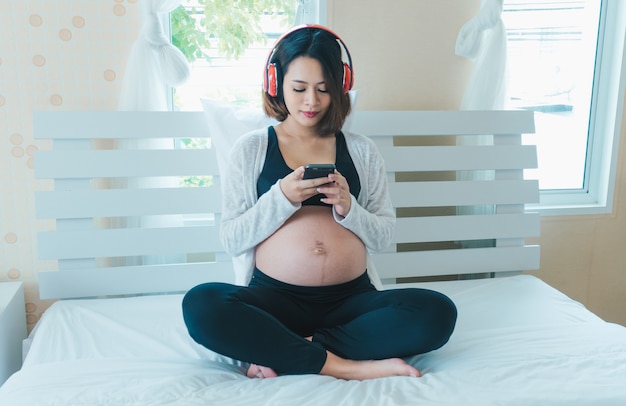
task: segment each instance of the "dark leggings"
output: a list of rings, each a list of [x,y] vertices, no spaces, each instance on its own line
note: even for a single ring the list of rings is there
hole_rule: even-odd
[[[435,291],[413,288],[378,291],[372,285],[366,273],[354,280],[338,285],[315,287],[290,285],[271,278],[257,269],[248,287],[244,287],[221,283],[207,283],[194,287],[183,298],[183,314],[189,333],[195,341],[213,351],[232,358],[272,368],[279,374],[296,374],[319,373],[325,363],[327,350],[343,358],[354,360],[382,359],[409,356],[434,350],[445,344],[452,333],[456,320],[456,307],[450,299]],[[311,342],[303,337],[313,337]]]

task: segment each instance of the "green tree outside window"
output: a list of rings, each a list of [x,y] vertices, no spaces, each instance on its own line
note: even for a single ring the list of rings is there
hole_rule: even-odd
[[[190,63],[200,60],[204,60],[210,64],[212,60],[207,51],[213,47],[218,54],[228,59],[238,60],[251,45],[261,43],[265,43],[268,39],[263,27],[263,17],[269,15],[278,16],[283,27],[289,27],[294,20],[297,0],[184,0],[179,7],[172,12],[170,17],[172,42],[185,56]],[[181,178],[181,186],[200,187],[212,185],[211,177],[190,176]],[[188,138],[180,140],[182,148],[209,148],[207,139],[197,139]]]
[[[280,15],[288,25],[294,20],[296,0],[187,0],[171,13],[171,21],[172,43],[180,49],[191,63],[200,58],[210,59],[206,52],[210,45],[209,38],[216,38],[218,42],[218,50],[220,54],[228,58],[238,59],[251,44],[267,39],[261,26],[261,17],[266,14]]]

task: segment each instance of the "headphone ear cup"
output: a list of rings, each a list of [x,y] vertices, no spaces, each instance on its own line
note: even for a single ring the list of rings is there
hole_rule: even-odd
[[[346,63],[343,64],[344,68],[343,89],[344,93],[348,93],[351,89],[353,84],[353,74],[350,66]]]
[[[267,66],[266,83],[265,88],[269,96],[274,97],[278,96],[278,89],[277,68],[276,64],[272,63]]]

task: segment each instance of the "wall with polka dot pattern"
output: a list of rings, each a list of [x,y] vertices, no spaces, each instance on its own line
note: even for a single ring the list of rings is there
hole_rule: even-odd
[[[50,303],[39,300],[37,272],[55,266],[36,259],[36,232],[55,227],[51,223],[35,220],[33,196],[35,191],[50,188],[50,183],[34,179],[34,151],[50,147],[45,142],[35,141],[32,136],[32,112],[44,110],[116,110],[127,56],[140,28],[139,0],[22,0],[3,2],[0,14],[0,282],[19,280],[25,282],[27,321],[30,330]]]

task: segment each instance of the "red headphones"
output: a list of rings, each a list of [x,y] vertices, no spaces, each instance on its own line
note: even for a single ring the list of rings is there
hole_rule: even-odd
[[[354,81],[354,76],[351,57],[346,45],[338,35],[329,29],[320,25],[308,24],[295,27],[282,35],[276,42],[266,61],[266,66],[263,79],[263,90],[270,96],[275,98],[278,94],[278,82],[279,69],[276,64],[270,62],[272,59],[280,42],[287,36],[296,31],[307,28],[315,28],[323,30],[333,35],[341,45],[345,51],[348,61],[343,63],[344,70],[343,75],[343,90],[345,94],[352,89]]]

